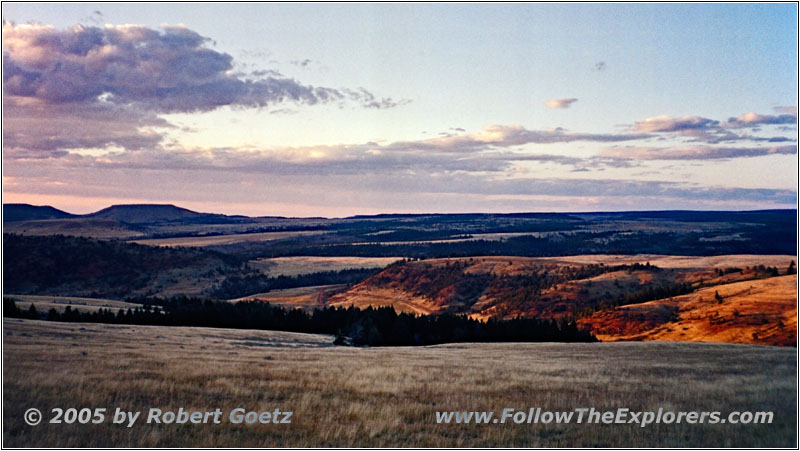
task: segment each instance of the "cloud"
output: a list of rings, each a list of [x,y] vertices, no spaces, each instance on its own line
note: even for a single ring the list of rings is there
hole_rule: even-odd
[[[677,117],[662,115],[635,122],[632,128],[634,131],[667,135],[672,134],[676,137],[686,138],[688,142],[699,142],[709,144],[729,143],[739,141],[762,142],[795,142],[797,139],[784,136],[759,136],[735,132],[736,129],[748,128],[753,131],[759,131],[758,126],[767,125],[792,124],[796,123],[796,118],[786,114],[778,116],[761,115],[753,112],[741,115],[737,118],[731,118],[723,122],[699,116],[687,116]]]
[[[577,98],[561,98],[559,99],[552,99],[545,102],[545,105],[550,108],[559,109],[564,109],[569,108],[572,104],[578,100]]]
[[[465,133],[415,141],[401,141],[384,146],[389,151],[436,150],[457,153],[473,152],[493,148],[501,148],[531,144],[541,144],[564,143],[581,141],[592,142],[620,142],[645,139],[653,136],[645,134],[598,134],[574,132],[570,132],[562,128],[543,130],[530,130],[520,125],[487,125],[478,133]]]
[[[117,148],[137,151],[159,147],[162,141],[162,132],[173,127],[165,120],[148,113],[103,102],[84,104],[50,104],[33,99],[8,97],[3,99],[3,150],[4,158],[49,158],[66,156],[70,150],[79,150]]]
[[[716,126],[719,122],[698,116],[685,116],[677,118],[665,115],[648,118],[644,120],[635,122],[634,129],[641,132],[653,133],[654,132],[677,132],[686,130],[705,129]]]
[[[773,125],[776,124],[796,124],[797,120],[796,107],[793,114],[767,115],[763,115],[752,112],[745,113],[737,118],[729,118],[725,126],[734,127],[752,127],[765,124]]]
[[[76,26],[61,30],[42,24],[18,25],[4,20],[2,28],[3,46],[3,126],[4,149],[9,156],[24,158],[49,158],[63,156],[70,150],[116,148],[133,151],[161,146],[163,129],[171,126],[159,115],[210,111],[222,107],[245,108],[283,105],[352,104],[371,109],[393,108],[409,101],[378,97],[363,87],[353,89],[312,86],[284,76],[275,70],[261,69],[245,74],[235,71],[233,57],[210,48],[210,40],[183,26],[166,26],[159,30],[137,25]]]
[[[427,172],[423,169],[375,173],[321,173],[317,176],[283,172],[278,168],[268,173],[270,183],[264,183],[265,172],[190,168],[179,172],[165,172],[161,170],[132,170],[122,167],[100,166],[85,170],[64,160],[56,169],[51,166],[27,164],[19,168],[12,160],[13,182],[6,192],[109,198],[140,198],[184,204],[190,200],[205,205],[250,202],[256,214],[314,215],[336,213],[344,216],[367,208],[374,213],[392,211],[427,212],[484,211],[520,211],[553,210],[568,211],[658,209],[687,207],[725,209],[790,207],[796,203],[797,191],[790,189],[766,189],[730,188],[670,181],[643,181],[616,179],[565,178],[530,175],[512,178],[498,177],[494,174],[475,174]],[[268,210],[277,202],[283,203],[283,210]],[[73,179],[81,179],[81,185],[69,184]],[[136,183],[137,190],[131,190],[131,183]],[[66,193],[65,184],[71,188]]]
[[[290,78],[269,75],[261,78],[243,78],[232,74],[233,57],[209,48],[209,39],[183,26],[165,26],[162,31],[135,25],[108,25],[101,27],[77,25],[62,31],[46,25],[19,25],[3,22],[3,48],[4,94],[38,99],[53,104],[95,102],[99,96],[106,96],[106,101],[120,105],[134,105],[139,109],[165,113],[207,111],[224,106],[260,107],[288,101],[309,105],[337,101],[350,100],[371,108],[389,108],[398,104],[390,99],[378,99],[365,89],[347,90],[307,85]]]
[[[790,115],[795,117],[795,119],[798,115],[798,110],[797,106],[777,106],[773,108],[773,110],[778,113]]]
[[[648,160],[710,160],[751,157],[770,155],[792,155],[797,154],[797,146],[793,145],[765,147],[721,147],[699,145],[695,146],[655,147],[636,147],[630,146],[605,148],[598,153],[599,157],[615,159]]]

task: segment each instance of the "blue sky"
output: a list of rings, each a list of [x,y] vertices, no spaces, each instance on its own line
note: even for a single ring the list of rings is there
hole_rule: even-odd
[[[46,203],[75,212],[93,211],[112,203],[137,202],[173,203],[199,210],[258,215],[343,215],[386,212],[542,211],[686,209],[741,209],[794,207],[797,197],[797,12],[795,4],[123,4],[3,4],[4,100],[4,202]],[[76,42],[89,46],[76,53]]]

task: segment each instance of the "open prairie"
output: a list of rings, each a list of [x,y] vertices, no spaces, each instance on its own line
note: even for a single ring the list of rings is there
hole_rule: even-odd
[[[265,331],[62,323],[5,319],[3,340],[4,446],[88,447],[93,446],[197,447],[352,446],[523,446],[796,447],[796,349],[759,346],[664,342],[576,344],[463,344],[413,348],[353,348],[332,346],[330,336]],[[772,424],[746,425],[718,424],[658,424],[642,428],[632,424],[533,424],[437,425],[434,412],[485,410],[499,412],[508,407],[520,410],[537,407],[549,410],[569,410],[582,407],[601,409],[716,411],[773,411]],[[33,428],[22,421],[22,412],[36,406],[49,418],[52,407],[101,407],[145,411],[150,408],[208,410],[220,407],[224,413],[222,425],[145,425],[142,417],[132,428],[116,425],[41,424]],[[293,411],[292,424],[232,425],[224,416],[237,407],[259,410]]]
[[[25,295],[7,296],[14,299],[19,308],[27,310],[33,304],[41,312],[45,312],[52,308],[62,312],[68,306],[75,310],[84,311],[95,311],[101,309],[109,309],[115,312],[120,309],[124,309],[141,307],[141,304],[130,303],[123,301],[104,299],[73,297],[49,296]]]
[[[754,266],[759,265],[785,267],[791,261],[795,260],[796,256],[788,255],[765,255],[743,254],[708,256],[709,257],[648,254],[626,255],[599,254],[597,255],[580,255],[564,257],[542,257],[538,260],[545,261],[563,262],[577,264],[595,264],[616,265],[648,262],[652,265],[664,268],[720,268]]]
[[[143,235],[140,231],[134,230],[125,224],[115,220],[99,219],[50,219],[46,220],[36,220],[4,223],[4,233],[13,233],[27,235],[54,235],[58,234],[70,236],[79,236],[106,239],[128,239]]]
[[[198,247],[226,245],[241,243],[256,242],[267,242],[319,234],[322,232],[316,231],[291,231],[287,232],[272,232],[242,233],[218,235],[163,238],[142,239],[133,241],[134,243],[155,246],[163,246],[167,247],[184,246]]]
[[[402,257],[328,257],[298,256],[292,257],[263,258],[248,262],[251,268],[260,270],[269,277],[286,276],[292,276],[317,272],[334,271],[340,271],[345,269],[366,268],[381,268],[402,259]]]

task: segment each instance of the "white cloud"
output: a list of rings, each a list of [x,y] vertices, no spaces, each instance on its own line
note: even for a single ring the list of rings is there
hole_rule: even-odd
[[[577,98],[560,98],[558,99],[553,99],[545,101],[545,105],[550,108],[559,109],[564,109],[569,108],[572,104],[578,100]]]

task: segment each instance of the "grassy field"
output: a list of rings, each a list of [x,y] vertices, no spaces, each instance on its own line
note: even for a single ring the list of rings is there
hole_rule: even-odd
[[[540,257],[536,260],[578,264],[594,264],[617,265],[648,262],[661,268],[720,268],[754,266],[758,265],[777,266],[782,270],[786,268],[790,261],[796,260],[796,256],[788,255],[773,255],[739,254],[721,255],[705,257],[646,254],[628,255],[599,254],[595,255],[581,255],[562,257]]]
[[[50,296],[38,295],[8,295],[7,297],[14,300],[18,308],[26,310],[33,304],[39,312],[46,312],[52,308],[60,312],[69,306],[74,310],[85,312],[89,312],[96,311],[102,308],[111,310],[115,312],[121,309],[126,310],[141,307],[141,304],[138,304],[115,300],[75,297]]]
[[[323,307],[326,305],[324,300],[330,295],[341,291],[347,288],[347,285],[340,284],[338,285],[325,285],[304,287],[276,290],[269,292],[256,294],[236,299],[229,300],[230,302],[251,301],[264,301],[274,305],[282,306],[288,309],[295,308],[303,309],[310,312],[317,308]]]
[[[289,232],[274,232],[242,233],[226,235],[197,236],[189,237],[161,238],[144,239],[132,241],[133,243],[155,246],[175,247],[176,246],[189,246],[198,247],[239,243],[272,241],[304,236],[320,234],[324,232],[318,231],[291,231]]]
[[[95,447],[106,446],[153,447],[394,446],[398,447],[511,446],[796,447],[796,349],[756,346],[691,343],[509,344],[462,344],[415,348],[351,348],[330,346],[333,337],[262,331],[59,323],[5,319],[3,331],[3,447]],[[590,406],[599,409],[718,411],[774,411],[774,423],[762,425],[705,424],[615,425],[516,425],[440,425],[435,422],[436,410],[490,410],[499,412],[508,407],[523,411],[533,406],[556,411]],[[98,425],[41,424],[32,428],[23,422],[22,413],[30,407],[40,408],[48,420],[53,407],[101,407],[145,411],[149,408],[211,410],[218,407],[224,412],[222,425],[147,425],[142,418],[130,428],[106,423]],[[235,407],[257,410],[293,411],[292,424],[231,425],[226,416]]]
[[[250,267],[261,271],[270,277],[285,276],[294,276],[316,272],[337,271],[348,269],[375,268],[382,268],[401,259],[401,257],[324,257],[300,256],[298,257],[285,257],[257,259],[249,262]]]

